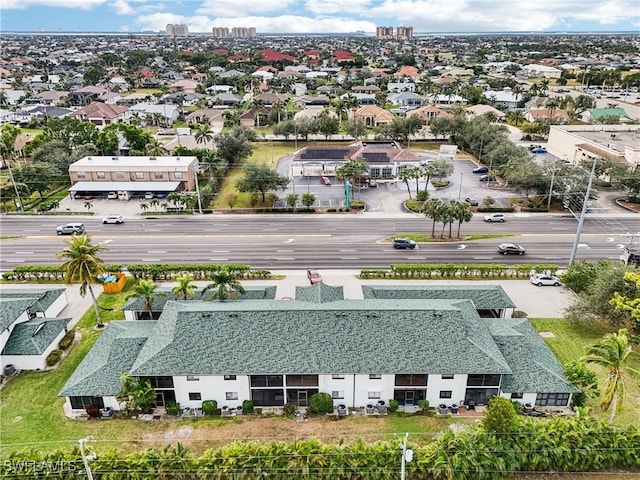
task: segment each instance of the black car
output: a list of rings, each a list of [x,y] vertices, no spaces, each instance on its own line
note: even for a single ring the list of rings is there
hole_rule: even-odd
[[[399,249],[414,249],[416,246],[416,242],[412,240],[404,238],[394,238],[393,240],[393,244],[394,248]]]
[[[488,167],[484,166],[481,166],[474,168],[473,171],[474,174],[485,174],[489,172]]]
[[[504,255],[510,254],[521,255],[525,255],[525,249],[523,246],[511,243],[503,243],[498,246],[498,252]]]

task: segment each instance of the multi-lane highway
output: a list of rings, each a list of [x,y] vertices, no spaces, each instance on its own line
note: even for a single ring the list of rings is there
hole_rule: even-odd
[[[99,218],[73,217],[3,217],[0,247],[0,270],[7,271],[20,264],[58,264],[54,254],[63,248],[65,238],[55,235],[55,226],[70,221],[82,221],[94,241],[108,247],[101,257],[108,263],[168,262],[173,263],[191,262],[246,263],[255,268],[275,269],[312,267],[325,268],[385,268],[395,262],[556,263],[562,266],[567,265],[575,236],[577,223],[572,217],[555,215],[510,215],[504,224],[483,222],[481,214],[462,226],[461,234],[504,233],[505,237],[479,240],[437,243],[421,243],[416,250],[394,250],[386,239],[408,233],[431,233],[431,221],[422,216],[380,217],[354,214],[350,215],[305,215],[267,216],[245,215],[185,216],[129,219],[122,225],[102,225]],[[622,215],[587,219],[580,242],[577,259],[619,259],[625,233],[639,231],[638,216]],[[527,248],[525,256],[503,256],[497,253],[497,244],[504,241],[519,243]],[[436,234],[440,235],[441,225],[436,225]],[[454,236],[458,225],[453,224]]]

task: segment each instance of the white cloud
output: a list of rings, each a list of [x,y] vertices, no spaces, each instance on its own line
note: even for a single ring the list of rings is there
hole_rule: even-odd
[[[372,2],[369,0],[307,0],[306,5],[307,10],[315,14],[324,15],[339,13],[352,13],[365,16]]]
[[[214,17],[244,16],[248,14],[271,12],[277,12],[284,13],[290,7],[294,7],[298,0],[204,0],[202,4],[195,12],[197,14]],[[293,10],[299,8],[290,8]]]
[[[128,4],[126,0],[115,0],[112,5],[118,15],[130,15],[134,13],[134,9]]]
[[[54,7],[81,9],[87,10],[106,2],[108,0],[3,0],[2,5],[2,9],[24,9],[35,6]]]

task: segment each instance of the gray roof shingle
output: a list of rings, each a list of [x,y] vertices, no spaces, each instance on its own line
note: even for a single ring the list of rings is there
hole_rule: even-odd
[[[40,355],[48,348],[55,339],[64,329],[71,319],[69,318],[45,318],[37,317],[31,320],[17,324],[14,328],[2,351],[1,355]]]
[[[390,299],[470,299],[477,308],[515,308],[515,305],[500,285],[377,285],[362,285],[364,298]]]
[[[295,299],[302,301],[316,303],[321,303],[332,302],[340,300],[344,300],[343,286],[337,286],[335,287],[327,285],[323,283],[317,283],[309,286],[296,286],[295,293]]]

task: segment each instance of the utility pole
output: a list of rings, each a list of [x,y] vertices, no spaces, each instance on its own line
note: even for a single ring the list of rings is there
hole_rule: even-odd
[[[552,169],[552,174],[551,178],[550,187],[547,205],[547,212],[549,212],[551,204],[552,198],[553,189],[555,172],[556,172],[555,169]]]
[[[463,181],[463,172],[460,172],[460,182],[458,195],[458,199],[459,201],[461,197],[461,193]]]
[[[202,214],[202,209],[200,193],[199,186],[198,178],[199,168],[199,163],[197,160],[194,166],[194,168],[196,193],[199,213]]]
[[[587,206],[591,188],[596,165],[596,159],[594,159],[589,177],[587,188],[584,198],[580,217],[573,245],[569,262],[569,267],[573,264],[575,260],[580,237],[584,223],[584,219],[586,215]]]
[[[407,449],[407,442],[409,434],[406,432],[403,441],[400,445],[401,450],[402,454],[401,461],[401,480],[405,480],[406,476],[406,463],[412,461],[413,456],[413,452],[411,449]]]
[[[93,476],[89,464],[89,460],[95,460],[95,454],[86,454],[84,449],[87,443],[93,440],[93,436],[87,436],[86,438],[80,439],[78,441],[81,454],[87,477],[88,480],[93,480]]]
[[[6,158],[5,162],[7,166],[10,178],[15,191],[18,203],[18,207],[21,213],[24,213],[24,208],[14,177],[12,173],[11,164],[10,166],[11,160]]]

